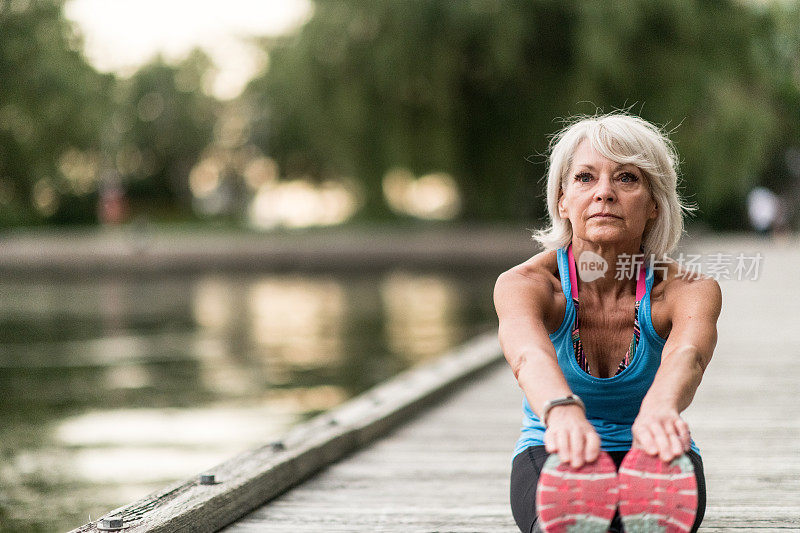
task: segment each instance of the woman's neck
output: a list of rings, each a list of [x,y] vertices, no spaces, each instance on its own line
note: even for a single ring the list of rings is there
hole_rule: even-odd
[[[636,293],[637,274],[644,258],[640,250],[641,240],[611,243],[595,243],[573,237],[572,244],[572,252],[576,262],[578,290],[580,295],[604,301],[609,299],[614,300],[619,300]]]

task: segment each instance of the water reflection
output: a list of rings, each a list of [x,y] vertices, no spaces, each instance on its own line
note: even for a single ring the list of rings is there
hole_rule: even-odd
[[[309,367],[331,364],[341,359],[344,341],[343,335],[346,301],[344,285],[332,279],[309,279],[301,277],[264,280],[254,283],[249,292],[249,307],[251,315],[251,336],[258,345],[264,348],[262,354],[279,360],[285,364]]]
[[[393,352],[411,361],[418,361],[441,353],[456,342],[459,306],[463,304],[459,297],[457,284],[453,280],[441,275],[398,272],[387,275],[380,285],[385,314],[385,332],[388,345]]]
[[[0,409],[0,524],[2,530],[66,530],[183,477],[195,474],[239,452],[272,440],[297,422],[336,405],[415,362],[429,358],[487,328],[493,321],[490,297],[494,274],[459,277],[447,274],[400,272],[346,277],[281,274],[253,276],[210,275],[192,279],[108,280],[80,283],[0,283],[0,390],[4,391]]]
[[[246,349],[239,329],[246,328],[246,315],[242,303],[247,297],[245,284],[221,277],[203,277],[193,284],[192,293],[192,313],[198,329],[192,343],[192,352],[198,361],[200,378],[204,389],[211,391],[220,396],[256,395],[262,391],[262,378],[255,369],[239,363],[236,354]]]

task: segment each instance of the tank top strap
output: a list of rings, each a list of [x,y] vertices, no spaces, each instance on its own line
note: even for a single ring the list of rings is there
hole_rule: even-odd
[[[567,247],[561,247],[556,249],[557,255],[558,272],[561,283],[562,291],[567,298],[568,302],[571,301],[572,288],[571,287],[571,277],[569,271],[569,266],[570,262],[567,253]]]
[[[569,276],[571,287],[571,294],[572,298],[577,298],[578,292],[577,281],[576,262],[573,254],[571,242],[567,249],[567,253],[569,270]]]

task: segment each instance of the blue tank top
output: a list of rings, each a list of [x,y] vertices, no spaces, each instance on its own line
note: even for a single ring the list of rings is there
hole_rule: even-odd
[[[594,427],[601,439],[601,448],[606,451],[622,451],[630,449],[632,445],[631,427],[640,409],[641,403],[652,383],[660,364],[662,351],[666,341],[656,333],[651,320],[650,295],[654,279],[652,269],[645,265],[645,292],[639,307],[638,316],[641,332],[635,353],[629,365],[617,375],[607,378],[600,378],[593,376],[581,369],[576,359],[572,337],[572,326],[575,320],[575,308],[572,301],[572,287],[567,249],[560,247],[557,251],[558,268],[563,292],[566,298],[565,316],[558,330],[548,336],[556,350],[558,363],[572,392],[585,402],[587,419]],[[523,405],[523,424],[520,436],[515,447],[514,456],[531,446],[543,445],[545,427],[531,409],[528,400],[524,396]],[[700,452],[693,440],[690,447],[698,453]]]

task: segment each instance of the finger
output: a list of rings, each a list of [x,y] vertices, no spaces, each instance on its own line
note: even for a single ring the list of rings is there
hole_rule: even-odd
[[[569,441],[569,433],[565,431],[560,431],[556,437],[557,444],[558,448],[557,452],[559,453],[561,463],[568,462],[570,458]]]
[[[662,427],[664,429],[668,442],[669,458],[664,460],[670,460],[682,454],[683,448],[682,444],[678,435],[674,420],[669,421],[666,421]]]
[[[645,428],[642,428],[636,433],[639,447],[645,451],[649,455],[655,455],[659,452],[652,435],[649,430]]]
[[[666,460],[670,460],[681,455],[683,452],[683,446],[677,434],[670,432],[668,436],[672,453],[670,458]]]
[[[691,439],[689,427],[687,423],[683,419],[679,418],[675,422],[675,426],[678,433],[678,436],[681,442],[683,451],[685,452],[689,450],[691,445]]]
[[[557,452],[557,447],[555,441],[554,436],[552,431],[546,431],[544,437],[544,443],[546,451],[551,454]]]
[[[585,440],[583,432],[579,429],[576,429],[571,432],[570,439],[570,450],[571,466],[574,468],[580,468],[584,462],[584,444]]]
[[[586,435],[585,455],[586,463],[591,463],[598,459],[600,449],[601,441],[597,433],[593,431]]]
[[[657,447],[657,452],[662,461],[666,461],[672,459],[669,439],[663,427],[657,423],[653,423],[650,427],[650,431],[653,436],[654,441]]]

